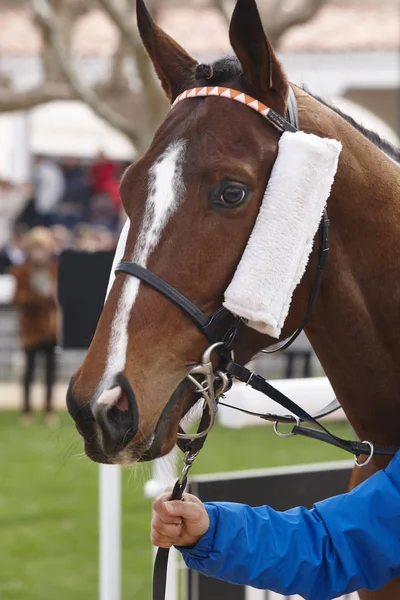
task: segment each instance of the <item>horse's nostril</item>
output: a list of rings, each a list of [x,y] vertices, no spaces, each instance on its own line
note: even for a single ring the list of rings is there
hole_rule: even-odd
[[[114,455],[123,449],[132,440],[136,433],[138,428],[138,411],[133,391],[126,378],[121,375],[117,379],[123,384],[104,391],[92,405],[92,412],[95,420],[101,430],[103,447],[107,455]]]
[[[106,390],[100,395],[95,404],[97,406],[103,404],[107,407],[110,408],[116,404],[119,400],[123,392],[121,386],[118,385],[110,389]]]
[[[123,390],[120,396],[120,397],[114,406],[114,409],[124,412],[128,410],[129,410],[129,403],[127,395]]]

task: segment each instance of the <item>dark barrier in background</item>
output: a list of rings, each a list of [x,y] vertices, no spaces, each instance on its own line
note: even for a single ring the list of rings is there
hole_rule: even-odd
[[[315,502],[347,491],[353,464],[345,461],[340,463],[322,463],[318,465],[304,465],[297,467],[280,468],[205,476],[198,476],[191,478],[189,485],[189,491],[199,497],[203,502],[212,501],[220,501],[237,502],[255,506],[266,504],[281,512],[300,505],[310,509]],[[245,600],[245,588],[206,577],[194,571],[188,571],[188,600],[220,600],[225,598],[231,600]],[[263,599],[268,600],[269,595],[266,590]]]
[[[66,251],[61,256],[59,266],[58,297],[62,312],[62,333],[60,344],[64,349],[87,349],[93,337],[103,306],[114,255],[114,252],[97,252],[93,253],[74,251]]]

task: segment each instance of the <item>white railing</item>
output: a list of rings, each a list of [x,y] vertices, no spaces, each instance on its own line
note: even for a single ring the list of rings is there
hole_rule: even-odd
[[[336,397],[327,377],[316,377],[303,379],[287,379],[273,380],[273,385],[280,391],[288,396],[300,406],[312,414],[330,403]],[[227,403],[253,412],[279,414],[284,414],[288,411],[266,396],[243,383],[235,383],[227,395]],[[268,424],[267,421],[225,407],[220,405],[218,413],[218,421],[223,427],[234,428],[241,428],[249,426],[259,426]],[[342,420],[347,419],[341,409],[327,418]]]

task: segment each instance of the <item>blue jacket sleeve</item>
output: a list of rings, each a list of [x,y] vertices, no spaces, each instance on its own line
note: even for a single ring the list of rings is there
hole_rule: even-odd
[[[254,508],[245,505],[226,503],[207,503],[206,507],[210,517],[210,528],[194,548],[179,548],[187,565],[207,575],[234,583],[272,590],[285,595],[299,594],[308,600],[327,600],[362,588],[377,589],[400,574],[400,452],[385,471],[380,471],[349,493],[319,502],[310,510],[300,507],[281,513],[266,506]]]

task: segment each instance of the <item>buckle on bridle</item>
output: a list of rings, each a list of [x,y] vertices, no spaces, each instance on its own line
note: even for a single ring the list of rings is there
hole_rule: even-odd
[[[245,382],[245,385],[248,386],[251,382],[252,379],[255,374],[255,371],[251,371],[249,376]]]

